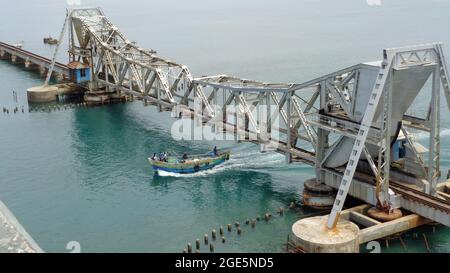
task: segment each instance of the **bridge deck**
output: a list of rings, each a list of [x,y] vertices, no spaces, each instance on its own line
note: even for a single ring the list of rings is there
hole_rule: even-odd
[[[44,57],[23,49],[14,46],[0,41],[0,50],[6,52],[7,54],[16,56],[25,61],[29,61],[34,64],[47,68],[48,70],[51,64],[51,59]],[[67,66],[61,63],[55,62],[54,72],[62,74],[69,77],[69,70]]]

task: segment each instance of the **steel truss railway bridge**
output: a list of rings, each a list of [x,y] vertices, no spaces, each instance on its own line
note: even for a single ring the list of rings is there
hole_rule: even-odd
[[[209,123],[217,132],[225,131],[235,135],[238,140],[250,141],[261,146],[262,150],[272,149],[285,155],[288,162],[303,162],[315,168],[317,183],[322,183],[337,189],[337,195],[327,224],[329,228],[335,227],[347,194],[388,211],[397,208],[403,208],[429,219],[450,226],[450,197],[443,189],[444,185],[440,179],[440,98],[442,92],[450,107],[450,94],[447,69],[441,43],[437,43],[397,48],[383,49],[381,61],[358,64],[303,83],[266,83],[223,75],[194,78],[188,67],[158,56],[154,50],[147,50],[132,42],[109,20],[99,8],[76,8],[68,11],[59,42],[68,32],[70,61],[90,68],[91,78],[85,84],[88,95],[93,96],[97,93],[126,94],[141,98],[146,104],[155,105],[162,111],[171,111],[176,118],[185,117],[195,119],[201,124]],[[421,92],[426,92],[430,100],[429,109],[424,116],[413,115],[408,112]],[[419,146],[412,133],[412,129],[430,134],[427,147]],[[398,142],[406,151],[406,155],[398,156]],[[55,63],[59,43],[52,62]],[[236,110],[230,113],[230,107]]]

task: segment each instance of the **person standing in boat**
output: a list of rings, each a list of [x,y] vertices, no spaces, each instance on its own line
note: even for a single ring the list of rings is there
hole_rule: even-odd
[[[213,151],[213,155],[215,156],[219,155],[217,153],[217,148],[218,147],[214,146]]]

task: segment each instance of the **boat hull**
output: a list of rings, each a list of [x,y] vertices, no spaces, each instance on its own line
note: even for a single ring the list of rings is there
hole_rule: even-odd
[[[154,172],[162,171],[171,173],[182,174],[187,174],[199,172],[211,169],[217,166],[222,164],[229,159],[230,154],[227,152],[215,157],[211,157],[203,158],[197,160],[193,160],[186,163],[170,163],[166,162],[156,161],[149,159],[149,161],[153,168]]]

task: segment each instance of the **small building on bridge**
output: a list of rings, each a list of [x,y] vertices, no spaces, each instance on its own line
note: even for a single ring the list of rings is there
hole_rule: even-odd
[[[75,61],[68,63],[70,79],[72,82],[79,83],[87,82],[91,80],[91,73],[89,65],[85,64]]]

